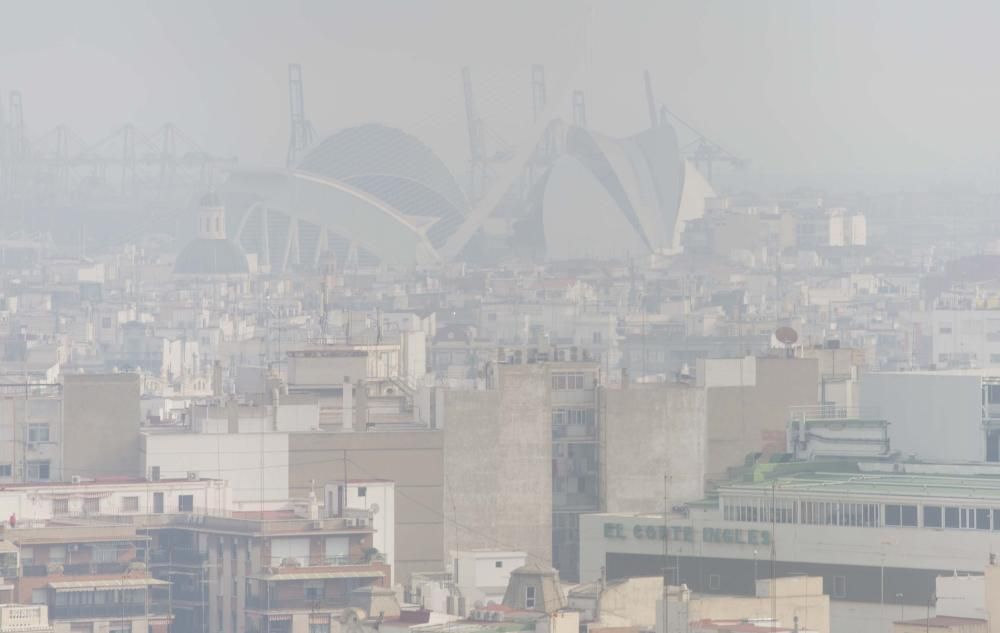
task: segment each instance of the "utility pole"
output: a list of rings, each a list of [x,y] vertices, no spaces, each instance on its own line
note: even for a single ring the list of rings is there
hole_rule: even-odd
[[[668,522],[667,524],[670,475],[665,472],[664,477],[663,517],[663,617],[664,629],[662,633],[670,633],[669,628],[669,590],[668,541]]]

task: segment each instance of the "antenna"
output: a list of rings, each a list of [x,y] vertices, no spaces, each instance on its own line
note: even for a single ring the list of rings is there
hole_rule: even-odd
[[[172,123],[166,123],[162,129],[162,142],[160,158],[160,183],[164,194],[169,193],[173,189],[176,159],[176,130]]]
[[[291,167],[300,159],[303,152],[312,143],[314,136],[314,129],[305,116],[302,72],[300,64],[288,64],[288,80],[290,115],[290,135],[286,166]]]
[[[463,67],[461,71],[469,141],[471,167],[470,172],[469,197],[474,200],[480,197],[485,188],[486,163],[486,155],[484,125],[476,106],[471,77],[471,68]]]
[[[581,90],[575,90],[572,95],[573,120],[574,124],[580,127],[586,128],[587,126],[586,106],[584,92]]]
[[[647,103],[650,120],[650,124],[652,128],[658,127],[659,123],[659,118],[657,112],[656,100],[654,95],[651,74],[647,68],[644,72],[644,78]]]
[[[547,94],[545,70],[544,66],[540,64],[533,64],[531,72],[533,111],[534,122],[537,124],[545,112],[547,104]],[[535,156],[540,168],[552,155],[554,146],[551,126],[546,125],[539,150]],[[530,181],[534,181],[533,167],[529,172],[531,177]]]
[[[8,161],[7,178],[7,194],[12,197],[17,195],[20,185],[21,172],[26,152],[26,146],[23,119],[23,110],[22,97],[20,91],[11,91],[9,95],[9,118],[7,157]],[[25,229],[23,221],[21,230]]]
[[[134,186],[136,173],[136,161],[135,142],[136,130],[133,124],[126,124],[122,129],[121,179],[120,185],[122,193],[125,194]]]
[[[532,82],[532,89],[533,111],[534,120],[537,121],[545,109],[547,102],[546,88],[545,69],[543,65],[535,63],[532,67],[532,72],[531,76]]]
[[[778,327],[774,334],[776,339],[785,346],[787,357],[791,358],[793,355],[793,351],[792,347],[798,340],[798,334],[793,328],[786,326]]]

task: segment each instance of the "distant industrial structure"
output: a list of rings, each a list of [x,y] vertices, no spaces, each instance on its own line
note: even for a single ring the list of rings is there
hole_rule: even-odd
[[[665,109],[658,110],[647,74],[647,94],[652,114],[649,128],[624,140],[604,136],[588,127],[584,94],[580,90],[571,94],[572,123],[564,122],[550,96],[543,65],[531,68],[532,124],[514,147],[488,148],[485,122],[477,107],[470,68],[461,70],[469,143],[468,179],[459,179],[423,141],[403,130],[375,123],[343,129],[314,143],[315,133],[304,108],[302,68],[289,66],[290,136],[286,170],[234,169],[223,189],[227,198],[239,203],[234,235],[247,253],[255,253],[263,271],[278,272],[334,259],[339,263],[374,261],[407,267],[433,265],[452,260],[487,260],[512,254],[533,259],[565,260],[584,257],[619,258],[672,253],[681,249],[680,235],[685,222],[702,216],[705,198],[714,195],[711,186],[685,154]],[[710,168],[712,157],[701,157]]]

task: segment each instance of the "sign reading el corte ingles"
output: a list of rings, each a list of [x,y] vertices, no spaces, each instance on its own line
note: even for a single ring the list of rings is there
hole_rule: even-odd
[[[661,540],[694,543],[698,534],[704,543],[759,545],[771,545],[771,532],[767,530],[732,528],[718,528],[706,527],[696,531],[692,526],[639,525],[627,526],[622,523],[604,523],[604,538],[609,539]]]

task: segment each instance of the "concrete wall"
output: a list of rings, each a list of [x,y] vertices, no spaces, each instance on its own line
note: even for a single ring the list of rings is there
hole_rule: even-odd
[[[265,501],[284,501],[289,497],[288,433],[249,433],[233,434],[215,433],[207,434],[188,433],[184,434],[142,434],[142,467],[144,473],[150,473],[153,466],[160,466],[160,478],[183,478],[190,470],[203,477],[229,481],[233,503],[250,505],[244,509],[253,509],[252,505]]]
[[[295,497],[307,497],[313,481],[319,491],[325,484],[342,482],[346,472],[348,480],[384,479],[395,482],[395,559],[397,570],[393,574],[396,583],[408,583],[411,573],[417,571],[438,571],[444,568],[444,549],[442,433],[437,431],[401,431],[396,432],[340,433],[317,432],[297,433],[289,435],[289,478],[290,494]]]
[[[445,532],[445,551],[494,548],[523,550],[538,561],[552,561],[552,453],[550,375],[548,367],[543,365],[499,365],[497,373],[497,389],[445,392],[446,424],[445,431],[445,512],[449,525]]]
[[[1000,566],[994,565],[988,565],[985,570],[985,600],[989,630],[996,630],[1000,625]]]
[[[604,437],[601,459],[605,505],[608,512],[661,512],[664,504],[664,475],[670,475],[667,491],[670,504],[701,499],[704,493],[706,441],[706,405],[705,390],[683,385],[659,384],[636,384],[623,389],[601,389],[601,400],[603,406],[601,432]]]
[[[875,411],[889,422],[889,435],[892,448],[905,454],[914,453],[922,460],[937,461],[979,461],[985,459],[985,442],[982,425],[981,379],[978,375],[946,372],[880,372],[864,374],[861,379],[860,396],[862,409]]]
[[[631,578],[624,581],[608,585],[601,594],[598,600],[598,615],[600,624],[604,626],[637,626],[646,631],[655,628],[657,616],[656,602],[663,596],[663,577],[645,577],[643,578]]]
[[[136,374],[72,374],[64,376],[64,478],[74,475],[87,476],[141,476],[139,432],[141,414],[140,407],[140,376]]]
[[[984,600],[986,593],[985,576],[955,576],[941,576],[936,579],[936,586],[935,595],[939,601],[936,608],[936,614],[960,617],[986,619],[988,614]]]
[[[0,399],[0,464],[11,465],[10,476],[0,477],[0,481],[13,482],[26,480],[26,461],[48,461],[50,465],[50,479],[56,481],[62,480],[62,399],[57,397],[33,397],[25,400],[23,396],[8,396]],[[49,438],[47,442],[29,442],[28,425],[48,425]]]
[[[353,382],[367,377],[368,354],[361,350],[345,350],[335,356],[333,353],[323,354],[318,353],[314,356],[305,356],[294,354],[289,355],[288,362],[288,377],[289,385],[293,387],[306,386],[339,386],[343,381],[345,376],[350,376]]]
[[[790,406],[817,405],[819,379],[817,359],[757,358],[744,361],[756,363],[754,385],[709,387],[707,391],[707,478],[715,480],[725,477],[726,469],[744,464],[747,454],[755,452],[782,452],[786,451],[785,432]]]
[[[725,620],[732,619],[764,619],[771,618],[772,610],[772,600],[768,597],[707,596],[703,595],[691,600],[688,606],[688,621],[695,621],[705,619]],[[779,591],[777,600],[773,603],[776,608],[774,614],[781,626],[791,628],[797,615],[799,628],[822,633],[830,633],[830,603],[829,596],[821,594],[786,595]]]
[[[982,621],[972,620],[966,621],[956,620],[944,625],[939,624],[935,624],[933,628],[938,633],[987,633],[988,629],[986,622]],[[928,628],[925,622],[921,622],[922,618],[919,620],[907,623],[894,623],[892,629],[893,633],[926,633]]]

